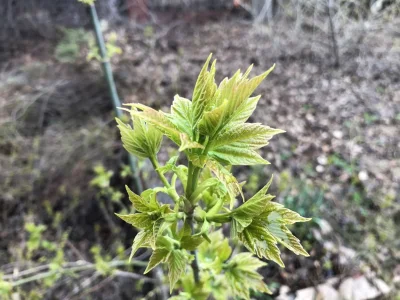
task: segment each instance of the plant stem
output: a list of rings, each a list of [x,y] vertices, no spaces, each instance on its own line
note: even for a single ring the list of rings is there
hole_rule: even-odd
[[[194,279],[195,283],[199,283],[200,279],[199,272],[199,267],[198,263],[197,250],[195,250],[191,251],[191,253],[194,257],[193,261],[192,261],[191,265],[193,272]],[[192,234],[194,234],[194,223],[193,214],[187,219],[189,219],[190,227],[191,225]]]
[[[120,118],[122,115],[122,111],[116,108],[121,107],[121,102],[119,97],[114,79],[110,61],[108,57],[107,51],[104,39],[96,9],[94,2],[93,4],[89,5],[89,9],[95,33],[97,43],[102,60],[103,69],[108,86],[110,95],[112,100],[116,115]],[[132,177],[136,192],[141,193],[143,189],[139,174],[137,167],[137,160],[132,154],[128,154],[129,162],[130,167],[132,172]]]
[[[197,186],[198,178],[201,170],[199,167],[195,167],[189,160],[188,167],[188,179],[186,189],[186,199],[190,199]],[[191,264],[192,269],[195,283],[199,283],[200,279],[199,272],[199,268],[197,256],[197,250],[193,250],[195,251],[191,251],[191,253],[194,257],[194,258]],[[195,208],[193,203],[191,203],[192,205],[187,215],[191,230],[193,235],[195,232],[194,215],[193,217],[194,212],[194,208]]]
[[[149,158],[154,168],[160,179],[168,191],[168,195],[177,203],[179,201],[179,197],[174,189],[171,189],[171,186],[166,177],[159,171],[159,166],[160,168],[157,158],[154,156]]]

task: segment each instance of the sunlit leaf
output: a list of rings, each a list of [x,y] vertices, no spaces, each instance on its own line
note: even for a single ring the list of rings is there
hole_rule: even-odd
[[[129,200],[132,202],[133,206],[137,211],[142,212],[149,212],[153,211],[158,210],[160,206],[159,205],[155,198],[155,192],[152,190],[148,190],[142,193],[142,194],[146,195],[146,198],[150,198],[151,200],[150,201],[146,201],[145,199],[131,191],[128,186],[125,186],[129,196]]]
[[[153,222],[153,221],[149,214],[145,213],[136,213],[134,214],[130,214],[126,215],[116,214],[117,216],[129,224],[130,224],[135,227],[141,229],[146,229],[152,226]]]
[[[180,250],[174,250],[170,252],[167,263],[169,267],[169,271],[168,275],[170,283],[170,291],[171,293],[176,283],[181,277],[185,271],[187,262],[186,256],[184,252]]]
[[[144,273],[145,274],[152,270],[154,268],[159,264],[167,261],[169,256],[170,252],[168,249],[162,248],[158,248],[154,250],[150,258],[149,263]]]
[[[133,122],[134,128],[132,129],[129,125],[125,124],[120,120],[116,118],[117,123],[120,130],[122,142],[125,149],[129,152],[137,156],[142,158],[146,158],[151,157],[158,153],[161,144],[162,138],[162,133],[158,130],[151,124],[147,124],[142,120],[138,118],[134,118]]]

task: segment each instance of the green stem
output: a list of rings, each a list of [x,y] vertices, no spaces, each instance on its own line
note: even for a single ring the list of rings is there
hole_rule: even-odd
[[[226,223],[230,221],[231,219],[231,213],[222,213],[224,214],[219,214],[212,216],[208,216],[207,219],[210,222],[222,223]]]
[[[165,176],[159,171],[159,166],[160,168],[157,158],[154,156],[149,158],[154,168],[160,179],[168,191],[168,195],[177,203],[179,201],[179,197],[174,188],[172,188],[172,187]]]
[[[102,60],[102,64],[104,72],[108,86],[110,95],[112,100],[117,117],[122,117],[122,111],[116,108],[121,107],[121,102],[117,90],[112,71],[111,65],[109,60],[105,43],[99,20],[96,9],[95,4],[91,4],[89,7],[91,17],[95,33],[97,43]],[[143,189],[138,172],[137,165],[137,161],[135,157],[128,153],[129,160],[129,164],[132,172],[133,182],[135,186],[136,192],[141,193]]]
[[[188,166],[188,176],[187,183],[185,191],[186,195],[186,197],[189,201],[191,195],[193,191],[192,190],[193,172],[193,167],[194,167],[191,161],[189,161]]]
[[[186,199],[190,199],[196,188],[200,171],[201,169],[197,167],[195,167],[189,160],[188,167],[188,178],[186,190]],[[192,269],[195,283],[199,283],[200,279],[199,272],[199,268],[197,255],[197,251],[195,250],[190,252],[194,257],[194,258],[191,264]],[[188,221],[191,227],[192,234],[196,233],[195,232],[194,215],[193,217],[194,211],[194,203],[191,203],[191,207],[188,213]]]

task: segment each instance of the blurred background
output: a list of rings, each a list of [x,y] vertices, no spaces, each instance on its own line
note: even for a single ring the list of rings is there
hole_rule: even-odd
[[[276,63],[274,71],[257,90],[262,97],[252,120],[287,131],[273,139],[262,152],[272,165],[233,169],[240,181],[246,180],[245,192],[250,196],[274,174],[273,190],[279,202],[314,221],[291,228],[312,256],[305,258],[283,251],[284,270],[271,261],[262,273],[274,296],[254,295],[258,299],[400,299],[400,0],[96,0],[96,5],[121,102],[139,102],[165,111],[170,105],[175,94],[190,98],[199,70],[211,51],[217,59],[217,82],[254,63],[253,74],[259,74]],[[166,299],[161,274],[142,278],[143,264],[151,253],[143,249],[139,250],[133,266],[127,263],[135,230],[115,217],[113,213],[126,209],[129,203],[123,185],[135,186],[127,155],[122,147],[114,119],[115,113],[103,71],[88,7],[74,0],[2,0],[0,9],[0,299]],[[137,180],[146,188],[160,184],[147,161],[139,161],[135,170]],[[159,155],[162,162],[175,150],[166,143]]]

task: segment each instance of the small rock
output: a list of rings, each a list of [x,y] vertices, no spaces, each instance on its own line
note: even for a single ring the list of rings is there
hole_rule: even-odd
[[[357,255],[356,251],[353,250],[344,246],[340,246],[338,250],[339,254],[339,263],[343,265],[346,265],[352,262],[353,262]]]
[[[326,165],[328,161],[327,157],[324,155],[322,155],[318,157],[317,160],[320,165]]]
[[[340,298],[339,293],[331,286],[327,284],[322,284],[317,286],[317,288],[312,287],[304,289],[297,291],[295,300],[308,300],[312,299],[325,300],[339,300]]]
[[[343,132],[338,130],[336,130],[332,132],[333,136],[338,139],[342,139],[343,137]]]
[[[348,278],[343,281],[339,288],[340,296],[345,300],[363,300],[374,299],[382,295],[386,294],[390,292],[390,288],[386,283],[381,280],[376,278],[372,279],[373,283],[372,285],[365,276],[361,276],[357,278]]]
[[[318,224],[321,230],[322,234],[326,235],[332,232],[332,228],[328,221],[324,220],[325,219],[320,219],[318,222]]]
[[[364,181],[368,180],[369,177],[367,172],[365,171],[361,171],[358,173],[358,177],[360,181]]]

